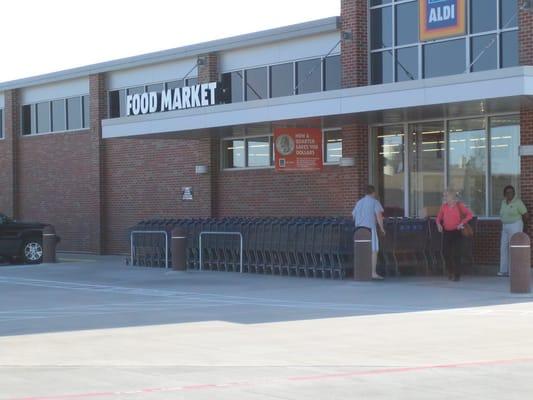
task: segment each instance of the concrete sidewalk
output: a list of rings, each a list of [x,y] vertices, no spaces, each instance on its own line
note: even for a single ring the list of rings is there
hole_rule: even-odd
[[[155,399],[303,399],[451,399],[524,399],[533,392],[530,381],[533,371],[533,295],[510,295],[506,278],[466,277],[460,282],[451,282],[440,277],[390,279],[384,282],[360,283],[353,282],[220,273],[186,273],[124,266],[123,258],[61,255],[62,263],[53,265],[0,267],[0,399]]]

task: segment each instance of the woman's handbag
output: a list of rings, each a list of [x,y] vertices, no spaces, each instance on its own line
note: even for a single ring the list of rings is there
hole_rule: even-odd
[[[461,231],[463,237],[467,237],[469,238],[474,236],[474,232],[472,228],[468,222],[467,223],[463,225],[463,229]],[[463,213],[464,207],[462,203],[458,205],[460,213],[461,219],[462,221],[466,217],[466,213]]]

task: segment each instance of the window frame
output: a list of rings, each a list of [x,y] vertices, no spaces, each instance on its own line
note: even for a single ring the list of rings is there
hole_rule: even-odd
[[[520,117],[520,112],[505,112],[501,113],[480,114],[461,117],[419,119],[411,120],[395,124],[387,123],[382,123],[369,125],[368,133],[369,141],[369,150],[372,155],[376,145],[376,138],[374,134],[374,129],[379,127],[392,126],[404,126],[404,132],[408,132],[409,125],[413,124],[433,122],[444,122],[445,156],[444,171],[444,185],[446,188],[449,183],[449,122],[454,121],[476,119],[484,119],[484,123],[486,127],[485,134],[486,144],[486,160],[487,166],[485,176],[485,210],[483,215],[478,215],[477,218],[485,220],[492,220],[499,219],[499,217],[491,216],[493,203],[492,198],[493,187],[492,182],[492,172],[491,167],[492,163],[491,154],[492,134],[491,119],[501,117]],[[405,217],[409,217],[410,213],[409,204],[410,204],[409,193],[410,184],[409,179],[409,174],[405,174],[404,181],[405,190],[404,203]],[[370,181],[376,179],[377,169],[377,160],[372,158],[369,164],[369,177]],[[404,149],[405,170],[408,171],[412,161],[409,157],[409,146],[406,145]],[[520,196],[521,187],[516,188],[518,196]]]
[[[90,115],[87,120],[88,124],[85,128],[84,123],[84,100],[85,98],[89,99],[89,111],[90,109],[90,96],[87,92],[87,94],[57,98],[30,103],[22,104],[20,107],[20,125],[19,136],[24,137],[28,137],[52,134],[73,133],[77,133],[82,131],[86,131],[90,129]],[[80,98],[80,102],[82,107],[81,112],[81,128],[77,129],[68,129],[68,108],[67,106],[68,100],[73,98]],[[62,101],[64,106],[65,114],[65,123],[66,129],[59,131],[53,131],[53,108],[52,104],[56,101]],[[45,132],[38,132],[37,105],[42,103],[49,103],[48,112],[50,120],[50,130]],[[30,133],[24,134],[24,115],[22,111],[24,107],[30,107]],[[35,126],[35,132],[31,132],[33,126]]]
[[[371,0],[368,3],[367,22],[369,27],[367,41],[368,49],[368,63],[367,67],[368,75],[368,85],[377,85],[372,80],[372,53],[389,52],[393,60],[392,71],[392,83],[400,82],[397,79],[396,68],[397,50],[408,47],[418,47],[418,80],[423,79],[431,79],[424,76],[424,68],[423,51],[425,45],[459,39],[465,39],[465,51],[466,61],[463,73],[473,73],[471,64],[475,57],[471,57],[471,40],[477,36],[492,35],[496,35],[496,39],[497,69],[509,68],[503,67],[502,52],[502,34],[508,32],[519,31],[519,26],[503,27],[504,23],[501,21],[502,5],[503,0],[497,0],[497,26],[496,30],[486,31],[472,34],[471,2],[466,1],[466,34],[452,37],[423,42],[419,40],[415,43],[403,45],[396,45],[396,6],[402,4],[413,2],[417,2],[417,0],[392,0],[385,4],[371,6]],[[382,8],[392,7],[392,46],[373,50],[371,47],[372,42],[371,35],[372,30],[371,21],[371,10]]]
[[[332,128],[326,128],[322,129],[323,154],[323,165],[327,166],[328,165],[340,165],[342,157],[344,156],[344,150],[343,146],[344,142],[344,138],[342,136],[342,128],[340,127],[334,127]],[[339,132],[341,135],[341,155],[338,161],[328,161],[327,156],[327,137],[329,132]]]
[[[0,108],[0,140],[3,140],[5,137],[5,115],[4,108]]]

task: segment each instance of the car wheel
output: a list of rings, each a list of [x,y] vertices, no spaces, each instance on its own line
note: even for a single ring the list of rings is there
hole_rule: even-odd
[[[43,254],[43,249],[41,240],[37,239],[29,239],[24,242],[22,250],[22,257],[25,263],[30,264],[37,264],[42,262]]]

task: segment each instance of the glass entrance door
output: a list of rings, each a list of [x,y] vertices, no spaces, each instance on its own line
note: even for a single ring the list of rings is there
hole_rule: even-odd
[[[410,216],[423,218],[427,217],[436,216],[442,203],[442,194],[445,187],[445,167],[446,161],[445,130],[443,121],[437,121],[409,125],[408,129],[409,135],[409,183],[410,191],[409,200]]]
[[[378,127],[374,129],[376,154],[375,159],[375,176],[378,193],[385,209],[385,214],[387,217],[396,216],[404,216],[405,212],[404,206],[405,202],[405,164],[404,160],[405,154],[405,144],[404,125],[394,126]]]

